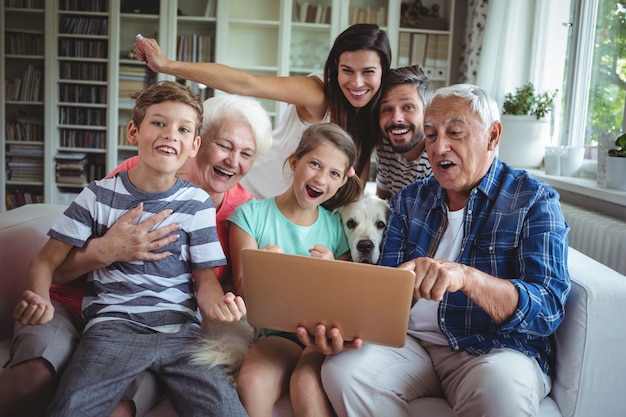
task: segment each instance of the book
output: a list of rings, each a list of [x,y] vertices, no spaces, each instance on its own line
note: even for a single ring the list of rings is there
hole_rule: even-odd
[[[429,35],[420,33],[414,33],[411,37],[410,65],[419,65],[424,67],[425,63],[425,58],[427,42]]]

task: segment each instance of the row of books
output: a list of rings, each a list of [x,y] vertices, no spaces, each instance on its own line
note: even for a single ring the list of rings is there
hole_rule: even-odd
[[[84,153],[58,152],[55,157],[56,182],[63,185],[67,184],[72,185],[79,185],[83,186],[88,184],[87,168],[88,164],[88,156]]]
[[[61,102],[76,103],[94,103],[105,104],[107,100],[107,88],[104,86],[78,85],[68,84],[62,84],[59,88],[59,98]]]
[[[87,35],[108,35],[108,18],[88,17],[62,16],[59,25],[59,32],[64,34]]]
[[[177,36],[177,61],[194,62],[208,62],[213,61],[213,44],[214,40],[212,35],[203,35],[193,34],[187,35]]]
[[[34,146],[9,144],[7,148],[6,157],[6,179],[10,181],[31,182],[42,183],[44,179],[42,158],[44,152],[42,146]]]
[[[292,17],[293,22],[320,23],[329,24],[331,19],[331,7],[318,4],[311,4],[307,2],[303,2],[295,1],[293,6]]]
[[[106,135],[104,131],[79,130],[69,129],[62,129],[60,133],[60,146],[64,147],[83,148],[106,149]]]
[[[43,9],[45,0],[5,0],[5,7],[10,8],[16,8],[37,9]]]
[[[59,123],[62,125],[77,125],[100,126],[106,126],[106,109],[101,108],[95,109],[89,108],[67,107],[60,107],[60,118]]]
[[[118,128],[118,145],[121,146],[132,146],[132,144],[128,141],[127,130],[127,125],[119,125]]]
[[[6,53],[9,55],[34,55],[39,56],[44,55],[45,48],[43,35],[28,33],[16,33],[8,32],[6,35]]]
[[[108,12],[108,0],[60,0],[59,5],[59,10],[74,11],[99,12]]]
[[[61,80],[80,80],[103,81],[107,80],[107,63],[82,63],[61,61],[59,64],[59,75]]]
[[[41,119],[26,117],[24,117],[6,121],[6,141],[35,142],[43,142],[43,122]]]
[[[380,7],[376,8],[367,6],[368,7],[350,7],[349,14],[349,24],[351,25],[359,23],[365,23],[376,24],[379,26],[387,26],[387,11],[385,7]]]
[[[135,93],[144,89],[155,80],[153,73],[149,72],[146,66],[142,65],[123,65],[125,64],[119,66],[119,83],[118,81],[119,95],[119,99],[130,99]]]
[[[108,55],[108,51],[107,42],[103,40],[72,39],[71,39],[59,39],[59,57],[71,57],[94,58],[106,59]]]
[[[40,183],[44,181],[43,166],[41,158],[25,156],[6,156],[6,177],[9,181],[32,182],[36,182]]]
[[[26,70],[21,77],[14,78],[14,79],[5,81],[5,97],[7,101],[16,101],[33,102],[40,101],[42,97],[42,83],[41,85],[42,74],[41,69],[29,64]]]
[[[423,69],[425,73],[431,80],[440,81],[444,81],[448,79],[448,49],[449,35],[439,34],[411,33],[402,32],[399,38],[399,51],[398,66],[413,65],[420,65]]]
[[[18,156],[39,157],[43,157],[43,149],[41,146],[33,145],[10,144],[7,149],[6,156]]]
[[[32,193],[28,191],[15,190],[6,194],[5,198],[6,202],[6,209],[9,210],[19,207],[26,204],[39,203],[44,203],[44,198],[43,194],[39,193]]]

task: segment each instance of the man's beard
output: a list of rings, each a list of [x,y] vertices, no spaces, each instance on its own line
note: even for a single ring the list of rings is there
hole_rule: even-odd
[[[408,152],[413,149],[424,140],[424,134],[423,130],[416,132],[415,126],[406,126],[404,125],[400,126],[396,125],[391,127],[385,131],[386,138],[394,151],[398,153],[404,153]],[[389,131],[395,129],[401,129],[403,128],[407,128],[414,133],[410,138],[411,139],[407,142],[398,143],[392,140],[389,135]]]

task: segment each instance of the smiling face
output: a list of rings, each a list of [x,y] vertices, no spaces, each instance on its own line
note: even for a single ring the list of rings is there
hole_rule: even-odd
[[[194,109],[187,104],[174,101],[167,101],[148,106],[140,126],[131,121],[128,126],[128,138],[131,144],[137,144],[139,160],[137,169],[133,170],[131,179],[135,186],[146,191],[157,191],[147,184],[152,184],[157,188],[164,187],[168,188],[174,183],[176,171],[184,164],[187,159],[196,155],[200,144],[200,136],[195,136],[197,115]]]
[[[288,161],[294,173],[293,181],[291,185],[297,201],[300,207],[307,209],[311,209],[315,208],[334,196],[337,191],[347,180],[345,173],[348,168],[348,161],[345,155],[330,143],[323,143],[304,155],[299,159],[292,157]]]
[[[453,97],[436,97],[427,108],[424,117],[425,145],[434,175],[446,192],[450,209],[455,210],[463,208],[472,189],[481,181],[495,158],[496,148],[499,141],[501,126],[499,122],[494,122],[486,129],[482,126],[482,122],[478,114],[473,111],[464,99]]]
[[[338,64],[338,84],[343,94],[353,107],[357,108],[361,108],[367,105],[374,97],[380,88],[382,80],[382,69],[379,55],[374,51],[370,50],[344,51],[340,56]]]
[[[391,88],[384,93],[381,102],[379,118],[380,129],[388,140],[392,148],[397,152],[405,155],[407,160],[415,160],[420,156],[423,150],[423,146],[417,146],[422,143],[424,137],[423,122],[423,103],[417,90],[412,84],[402,84]]]
[[[212,195],[223,193],[234,186],[249,172],[253,165],[256,149],[256,144],[251,128],[246,124],[236,120],[225,118],[216,128],[204,134],[202,146],[196,158],[189,163],[195,164],[195,179],[191,181],[200,186]]]

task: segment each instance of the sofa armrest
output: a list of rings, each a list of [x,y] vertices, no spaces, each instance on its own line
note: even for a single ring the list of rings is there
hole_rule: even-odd
[[[564,417],[614,416],[623,415],[626,367],[622,348],[626,345],[626,334],[622,322],[626,314],[626,277],[570,247],[568,265],[572,283],[571,293],[567,303],[565,319],[555,334],[556,350],[556,373],[551,396],[557,403]]]
[[[0,341],[11,337],[13,326],[12,311],[24,288],[25,280],[25,273],[30,261],[41,248],[47,240],[47,232],[66,207],[61,205],[43,204],[29,204],[4,213],[0,214],[0,266],[2,270],[0,281]]]

